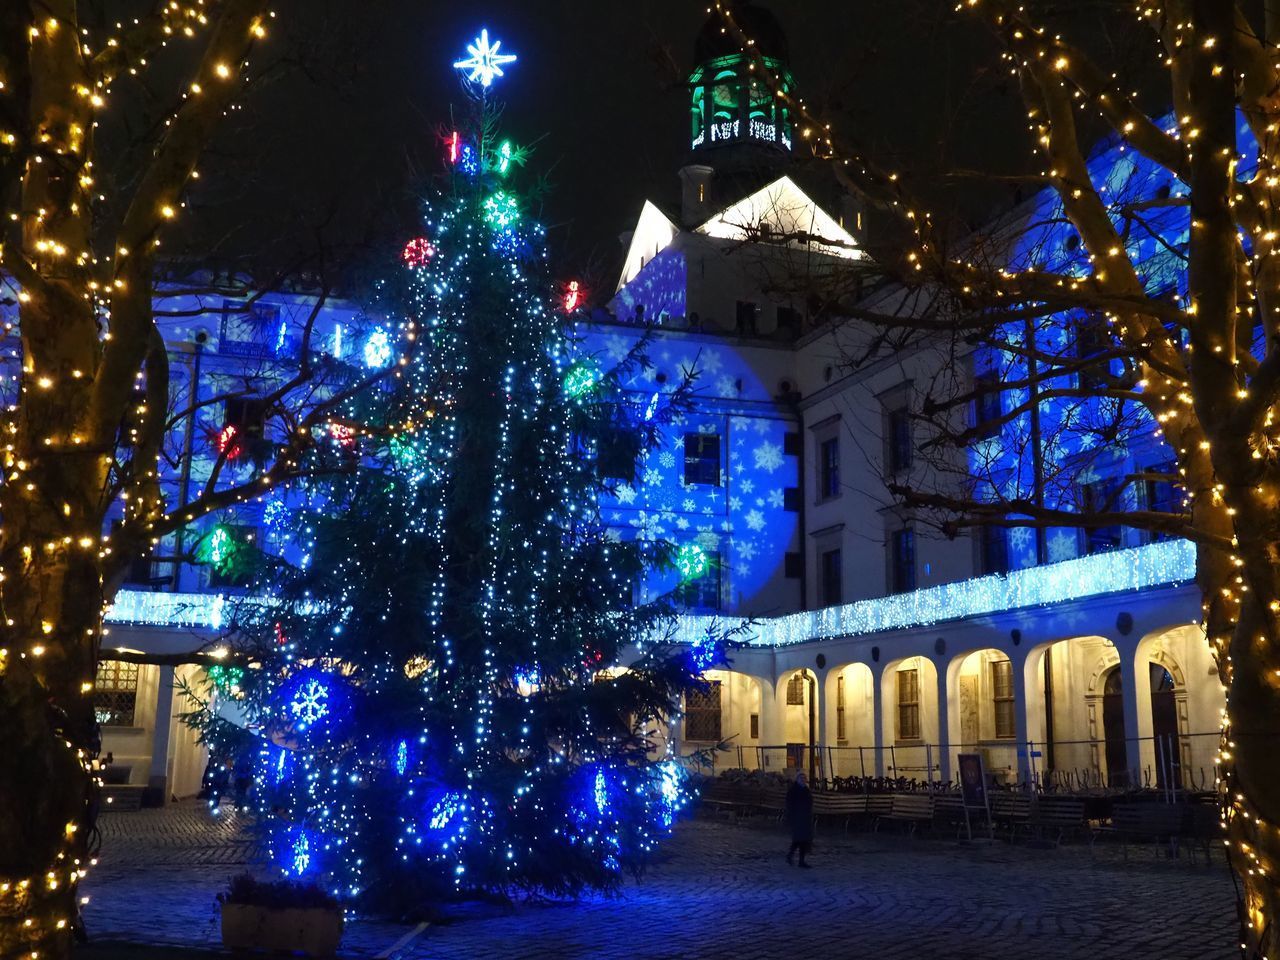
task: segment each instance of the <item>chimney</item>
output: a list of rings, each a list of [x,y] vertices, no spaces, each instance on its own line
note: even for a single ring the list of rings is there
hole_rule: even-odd
[[[705,222],[714,211],[712,199],[712,180],[714,176],[714,168],[700,164],[691,164],[680,168],[679,175],[682,186],[682,204],[681,213],[682,225],[686,228],[692,228]]]

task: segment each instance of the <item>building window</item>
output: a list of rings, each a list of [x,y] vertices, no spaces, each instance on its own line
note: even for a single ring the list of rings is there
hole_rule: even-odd
[[[890,588],[892,593],[903,593],[916,589],[916,579],[914,545],[914,531],[908,527],[890,533]]]
[[[789,306],[778,306],[777,311],[777,329],[779,333],[798,333],[801,328],[801,315],[799,311]]]
[[[974,438],[982,439],[997,435],[1000,431],[1000,418],[1002,414],[1000,380],[995,372],[986,372],[975,377],[974,384],[975,398],[973,408]]]
[[[719,434],[698,432],[684,434],[684,483],[689,484],[701,484],[719,487],[721,483],[721,439]]]
[[[219,454],[224,452],[228,459],[234,460],[246,455],[253,456],[258,450],[264,435],[267,409],[265,401],[256,398],[234,397],[226,400],[223,429],[217,440]]]
[[[994,525],[985,525],[980,528],[981,569],[983,574],[1007,573],[1010,569],[1007,531],[1005,527]]]
[[[759,740],[759,714],[754,713],[750,715],[750,738]]]
[[[681,603],[688,608],[704,610],[719,610],[721,605],[721,568],[719,552],[709,553],[707,568],[701,575],[685,582],[679,588],[678,595]]]
[[[912,433],[908,408],[904,405],[885,410],[884,424],[885,428],[885,461],[889,474],[895,474],[907,470],[911,467],[913,459]]]
[[[1089,514],[1111,513],[1119,509],[1120,486],[1116,480],[1100,480],[1081,486],[1084,513]],[[1087,528],[1083,530],[1084,553],[1091,554],[1113,550],[1122,546],[1122,528],[1118,523],[1105,526]]]
[[[713,680],[705,690],[688,691],[685,696],[685,738],[694,741],[720,742],[722,738],[721,727],[721,683]]]
[[[1016,735],[1016,722],[1012,667],[1011,660],[1005,659],[991,662],[991,676],[995,729],[995,738],[1000,739],[1013,739]]]
[[[1113,346],[1111,335],[1105,319],[1092,317],[1077,322],[1075,326],[1077,357],[1082,360],[1103,354],[1111,350]],[[1104,389],[1113,385],[1109,359],[1101,359],[1095,362],[1081,367],[1078,377],[1080,389]]]
[[[820,584],[821,594],[820,601],[822,606],[835,606],[842,603],[842,570],[841,549],[824,550],[820,555]]]
[[[798,672],[789,679],[787,686],[787,705],[804,705],[805,701],[804,689],[805,683],[805,678],[804,673]]]
[[[757,326],[758,304],[748,301],[736,301],[736,332],[750,334],[756,332]]]
[[[94,693],[94,709],[98,725],[129,727],[134,725],[139,669],[137,664],[111,660],[103,660],[98,665]]]
[[[218,352],[226,356],[260,357],[269,355],[278,338],[280,323],[280,310],[278,306],[258,301],[249,304],[239,301],[224,300]]]
[[[920,729],[919,677],[917,669],[899,669],[896,674],[897,686],[898,719],[897,738],[901,740],[917,740],[921,738]]]
[[[837,436],[820,441],[819,448],[818,481],[819,489],[819,500],[827,500],[840,495],[840,466],[839,443]]]
[[[843,674],[837,676],[836,699],[836,713],[837,741],[842,742],[847,742],[847,735],[845,705],[845,679]]]

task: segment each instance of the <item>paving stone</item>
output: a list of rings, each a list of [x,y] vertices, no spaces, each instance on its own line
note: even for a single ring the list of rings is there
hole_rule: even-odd
[[[430,928],[399,954],[400,960],[492,960],[618,958],[749,960],[785,956],[874,956],[888,960],[929,957],[963,960],[1022,955],[1068,960],[1149,957],[1224,960],[1236,957],[1231,879],[1220,859],[1210,867],[1131,848],[1128,862],[1107,846],[1092,856],[1084,845],[1036,851],[1020,846],[961,847],[946,840],[856,833],[818,838],[811,871],[788,867],[782,859],[787,843],[777,827],[695,820],[680,825],[660,862],[616,898],[590,897],[574,903],[521,903],[511,910],[460,908],[451,923]],[[91,937],[155,945],[217,946],[220,938],[215,894],[255,857],[246,817],[229,810],[213,819],[201,803],[182,803],[159,809],[102,816],[100,864],[85,884],[85,918]],[[374,958],[412,928],[359,919],[348,925],[342,956]]]

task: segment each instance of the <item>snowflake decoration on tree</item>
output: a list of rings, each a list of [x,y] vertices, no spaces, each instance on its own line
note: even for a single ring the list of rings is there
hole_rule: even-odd
[[[472,43],[467,46],[468,57],[455,62],[454,68],[469,71],[468,80],[472,82],[479,82],[482,87],[487,89],[496,78],[504,76],[502,65],[513,63],[517,58],[516,54],[500,54],[501,40],[495,40],[491,45],[486,28],[482,30],[479,37]]]
[[[304,684],[299,690],[290,704],[292,714],[304,725],[310,725],[329,714],[328,698],[329,692],[325,685],[318,681],[313,679]]]

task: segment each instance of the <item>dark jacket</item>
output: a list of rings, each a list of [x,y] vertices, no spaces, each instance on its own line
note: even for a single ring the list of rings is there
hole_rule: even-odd
[[[797,781],[792,783],[786,795],[785,814],[790,828],[793,841],[811,841],[813,834],[813,797],[810,789]]]

